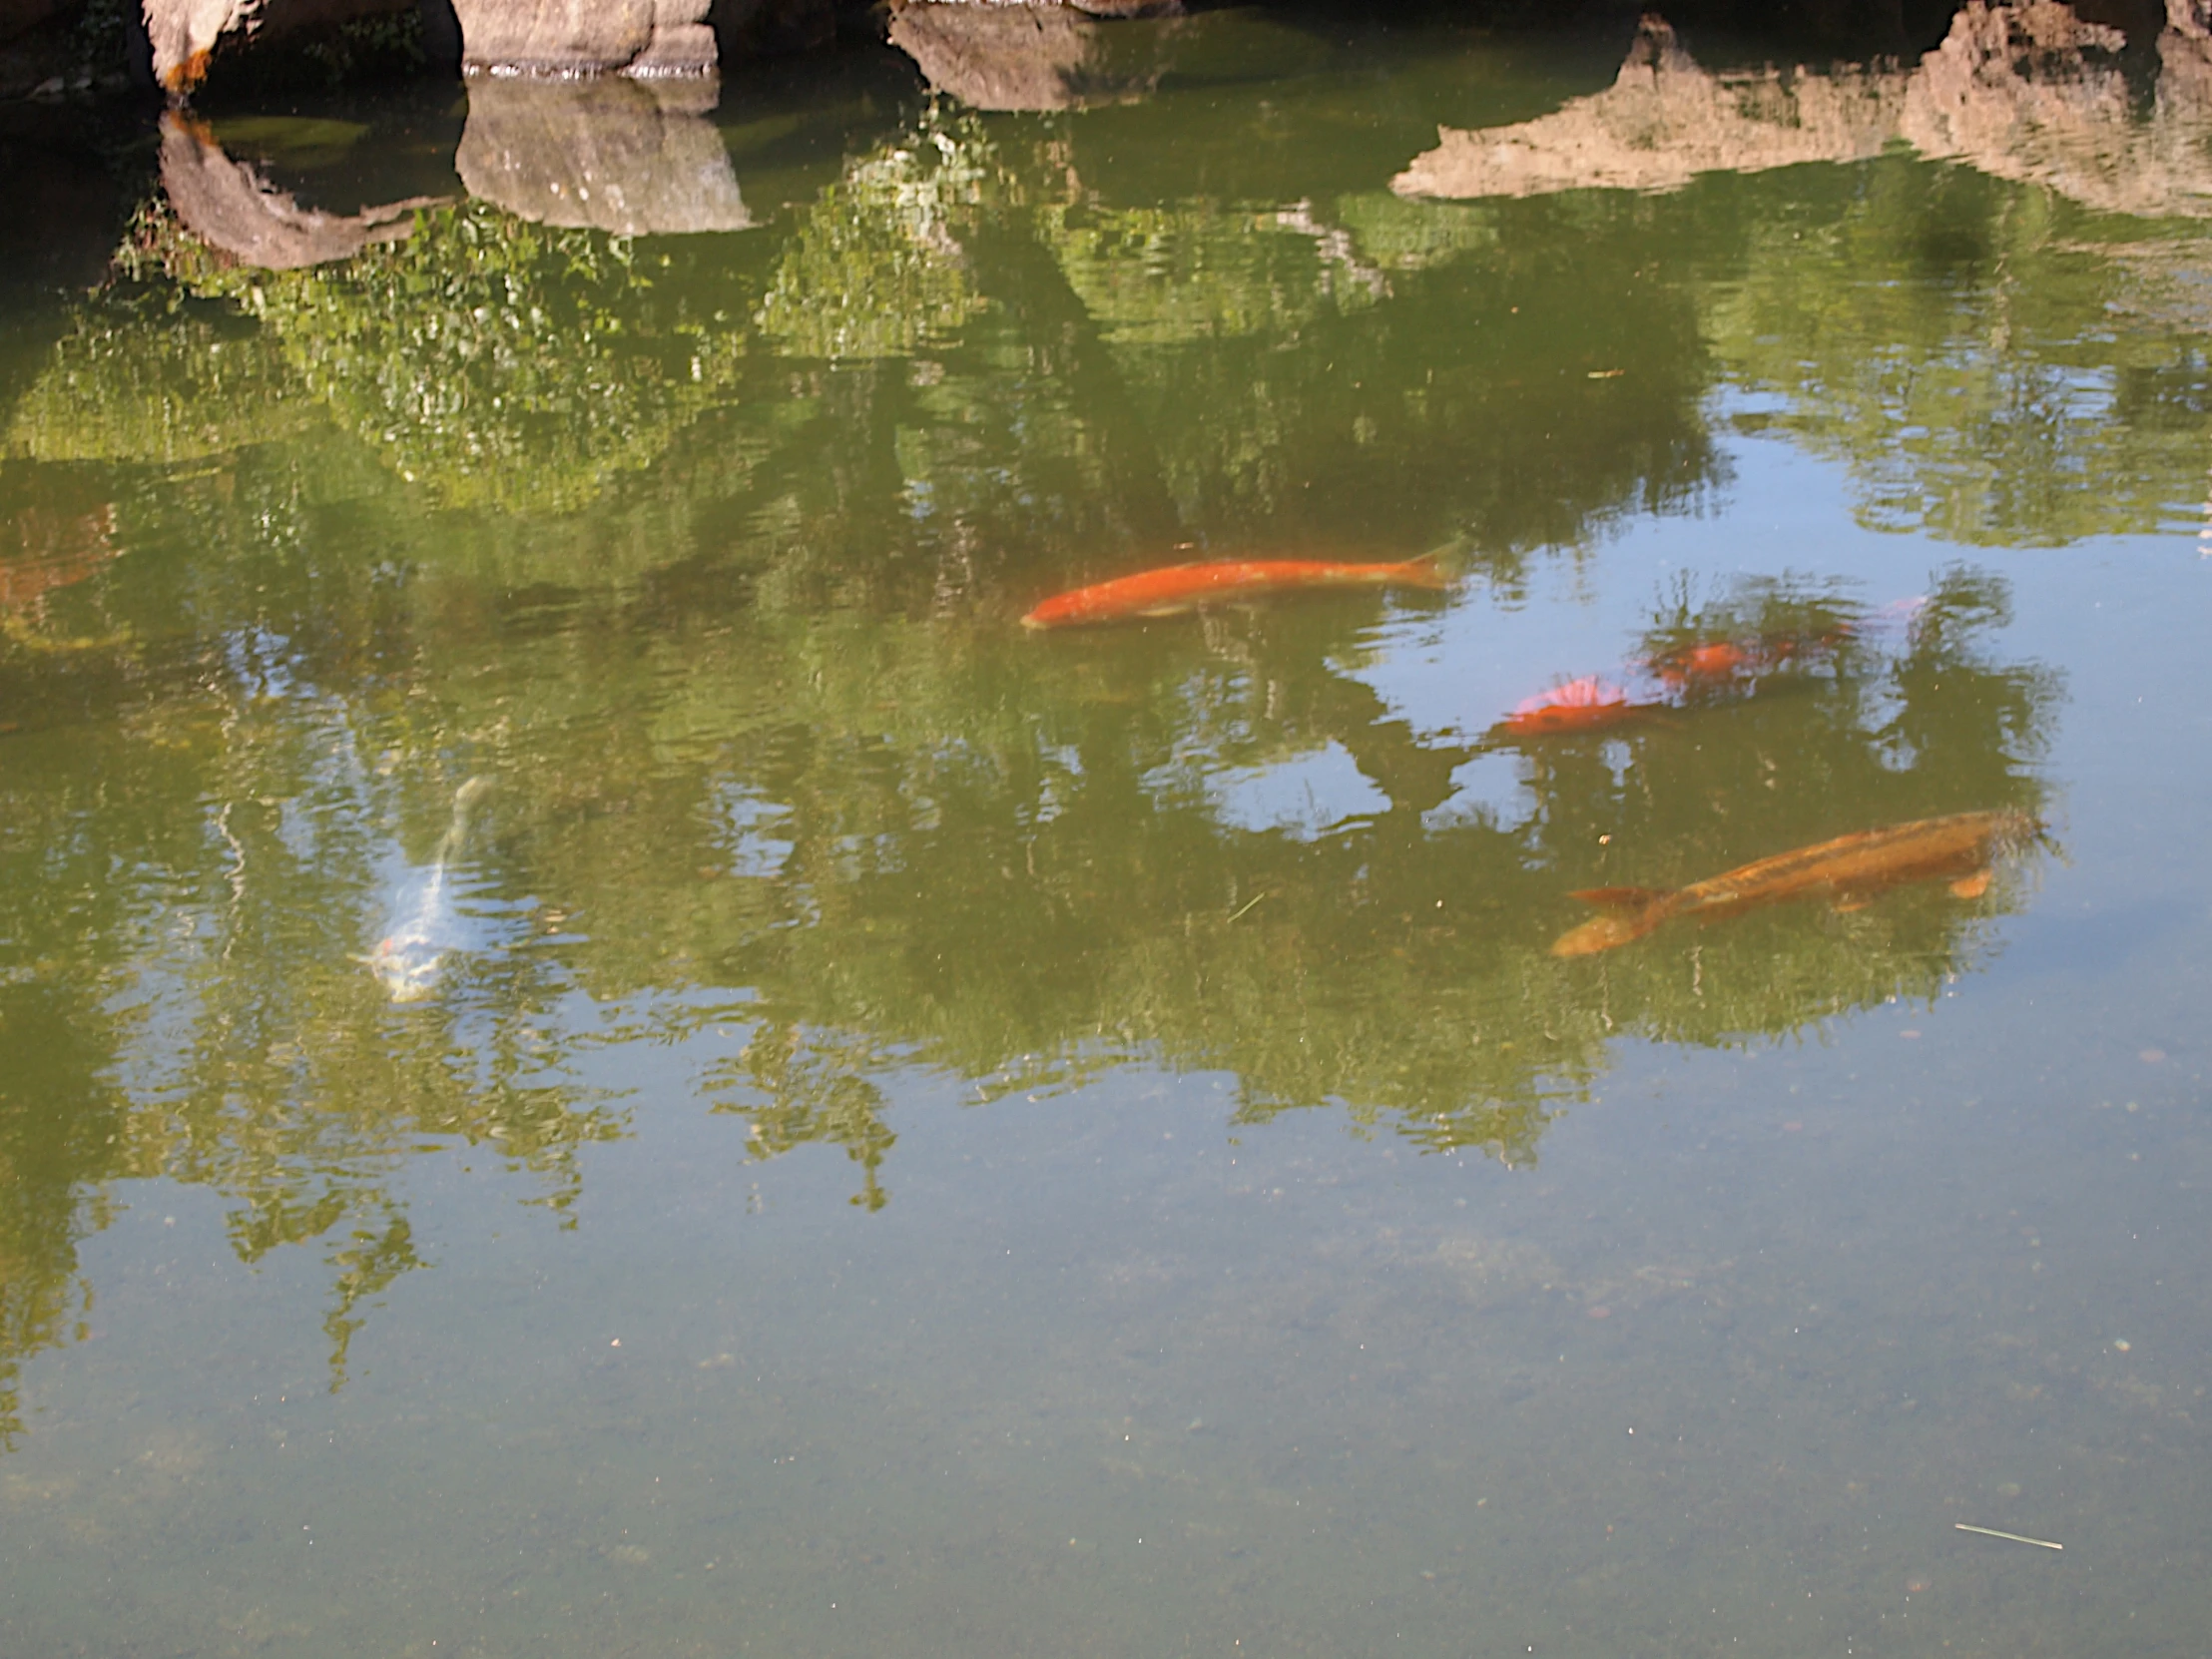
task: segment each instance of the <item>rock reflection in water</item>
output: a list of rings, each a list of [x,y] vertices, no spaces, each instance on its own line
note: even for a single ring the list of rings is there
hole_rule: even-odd
[[[1945,40],[1911,70],[1883,67],[1713,72],[1699,66],[1662,19],[1646,18],[1613,86],[1534,120],[1489,130],[1442,130],[1438,147],[1416,158],[1392,183],[1399,195],[1459,198],[1532,196],[1573,189],[1673,190],[1708,171],[1753,172],[1807,163],[1862,161],[1901,141],[1932,159],[1958,160],[1995,177],[2044,185],[2095,210],[2143,215],[2212,213],[2212,155],[2201,141],[2212,106],[2212,0],[2168,0],[2168,25],[2157,43],[2162,69],[2147,120],[2134,109],[2119,57],[2125,37],[2054,0],[1972,1],[1957,12]]]
[[[476,77],[469,84],[468,116],[455,166],[469,193],[528,222],[630,235],[731,231],[753,224],[719,135],[708,119],[719,97],[715,81],[704,78],[545,80]],[[173,110],[162,117],[161,181],[179,220],[196,238],[240,265],[265,270],[296,270],[352,258],[368,246],[409,237],[416,209],[439,205],[440,198],[412,198],[341,216],[301,205],[251,165],[227,155],[205,122]]]
[[[717,86],[709,78],[545,80],[474,77],[470,81],[468,116],[455,164],[469,193],[528,221],[628,235],[734,231],[753,224],[719,133],[706,118],[717,102]]]
[[[435,199],[419,198],[368,208],[346,217],[300,206],[291,195],[276,188],[255,167],[227,156],[208,127],[189,116],[172,110],[162,117],[161,178],[180,223],[198,239],[244,266],[270,270],[296,270],[352,257],[371,243],[397,241],[411,234],[414,210],[434,204]]]
[[[1148,36],[1125,61],[1119,31],[1087,14],[1098,9],[1054,4],[971,5],[922,2],[899,5],[890,20],[889,43],[911,56],[932,88],[977,109],[1008,111],[1056,110],[1141,99],[1153,89],[1161,73],[1156,37]]]

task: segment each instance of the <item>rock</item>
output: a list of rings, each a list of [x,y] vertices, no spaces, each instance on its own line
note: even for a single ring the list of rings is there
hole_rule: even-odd
[[[702,76],[717,67],[716,38],[706,22],[711,0],[453,0],[463,36],[464,69],[475,75],[569,77],[615,72],[648,77]]]
[[[171,110],[162,120],[161,174],[165,190],[181,224],[199,240],[246,266],[288,271],[352,257],[371,242],[400,240],[410,233],[415,209],[433,205],[433,199],[416,199],[369,208],[347,217],[299,207],[293,197],[273,187],[254,169],[227,156],[204,125],[187,115]]]
[[[151,46],[155,75],[162,86],[173,93],[187,92],[204,78],[214,49],[222,35],[242,23],[250,7],[249,0],[143,0],[143,13]]]
[[[729,61],[828,47],[836,36],[838,0],[715,0],[711,14],[724,57]]]
[[[228,33],[275,39],[334,30],[365,19],[415,13],[421,0],[141,0],[157,80],[174,95],[188,92],[204,79],[218,42]]]
[[[16,308],[29,294],[61,288],[88,288],[98,283],[110,264],[121,214],[117,179],[103,162],[99,126],[80,111],[18,104],[0,106],[0,221],[24,230],[0,272],[0,311],[22,318],[36,313],[28,303]]]
[[[628,76],[568,81],[483,76],[469,81],[469,111],[455,166],[470,193],[524,219],[560,226],[587,227],[627,235],[740,230],[752,224],[719,132],[705,117],[714,107],[718,90],[711,78],[637,80]]]
[[[69,19],[56,0],[0,0],[0,102],[26,98],[49,98],[68,90],[73,80],[84,85],[85,67],[81,53],[76,47]]]
[[[34,28],[62,10],[66,0],[0,0],[0,42],[8,41]]]
[[[618,72],[644,77],[684,77],[710,74],[718,63],[715,33],[706,23],[712,0],[451,0],[460,33],[464,68],[473,73],[562,77]],[[330,30],[367,18],[415,13],[423,0],[142,0],[157,78],[173,93],[187,93],[204,79],[213,53],[227,35],[272,39]],[[771,0],[751,0],[750,11],[805,10]],[[47,5],[51,0],[0,0],[0,7]]]

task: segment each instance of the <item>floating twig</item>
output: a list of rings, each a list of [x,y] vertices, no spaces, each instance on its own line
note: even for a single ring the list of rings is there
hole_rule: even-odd
[[[1269,894],[1264,889],[1228,916],[1225,924],[1234,922],[1252,909]]]
[[[1954,1523],[1954,1528],[1961,1531],[2032,1545],[2056,1551],[2062,1551],[2064,1546],[2060,1543],[1966,1523]]]

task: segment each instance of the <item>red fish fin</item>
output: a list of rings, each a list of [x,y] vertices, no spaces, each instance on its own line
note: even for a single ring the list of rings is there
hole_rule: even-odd
[[[1992,879],[1992,872],[1987,866],[1949,883],[1948,890],[1953,896],[1963,899],[1974,899],[1983,896],[1989,889]]]
[[[1571,896],[1603,911],[1617,913],[1645,908],[1665,895],[1662,890],[1635,886],[1613,886],[1574,890]]]

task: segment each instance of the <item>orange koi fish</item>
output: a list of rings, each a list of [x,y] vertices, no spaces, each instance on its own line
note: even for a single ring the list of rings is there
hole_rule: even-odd
[[[1303,589],[1349,587],[1415,587],[1441,591],[1450,584],[1431,556],[1397,563],[1349,563],[1309,560],[1245,560],[1176,564],[1088,586],[1050,597],[1021,618],[1024,627],[1037,630],[1179,615],[1209,606],[1239,602]]]
[[[1827,893],[1839,909],[1859,908],[1890,887],[1918,881],[1947,880],[1952,895],[1972,899],[1988,891],[1994,855],[2032,840],[2042,828],[2030,815],[2014,811],[1951,815],[1862,831],[1758,860],[1676,890],[1659,890],[1628,886],[1584,889],[1571,894],[1604,912],[1558,937],[1550,952],[1560,957],[1592,954],[1633,942],[1675,917],[1697,914],[1714,920],[1758,906],[1816,893]]]
[[[1524,700],[1492,730],[1499,736],[1514,738],[1570,735],[1599,730],[1647,715],[1661,705],[1631,703],[1625,691],[1592,675],[1564,683],[1539,696]]]

